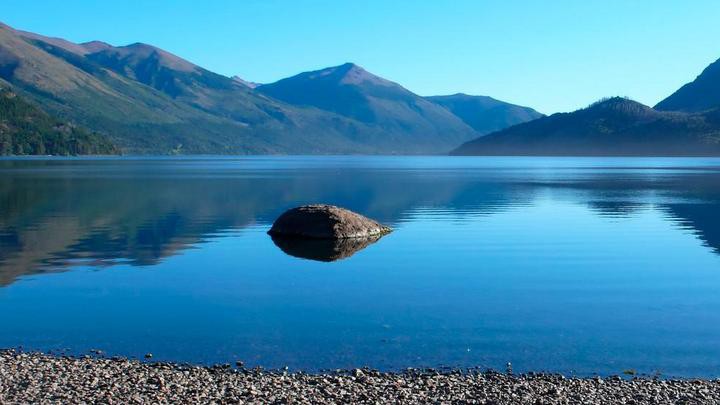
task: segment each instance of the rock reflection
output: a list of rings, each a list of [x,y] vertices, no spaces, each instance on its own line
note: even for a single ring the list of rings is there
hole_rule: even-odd
[[[376,236],[364,238],[332,239],[313,239],[292,237],[272,236],[272,239],[276,246],[288,255],[304,259],[326,262],[331,262],[348,258],[352,256],[359,251],[378,241],[383,236]]]

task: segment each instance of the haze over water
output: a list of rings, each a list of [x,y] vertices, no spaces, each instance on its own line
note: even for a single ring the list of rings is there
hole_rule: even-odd
[[[155,359],[199,363],[234,363],[309,370],[369,366],[384,369],[429,366],[504,368],[511,361],[515,371],[616,374],[628,369],[673,376],[718,376],[720,357],[720,158],[536,158],[358,157],[323,157],[36,159],[0,161],[0,310],[3,314],[0,346],[81,353],[97,348],[110,355],[142,356],[150,351]],[[302,259],[303,247],[281,250],[266,233],[273,220],[289,207],[318,202],[341,205],[392,226],[396,231],[340,260],[328,262]]]

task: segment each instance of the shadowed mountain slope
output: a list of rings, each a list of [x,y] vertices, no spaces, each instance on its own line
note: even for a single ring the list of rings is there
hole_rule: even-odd
[[[630,100],[616,97],[601,101],[586,108],[570,113],[560,113],[511,127],[479,138],[462,145],[452,153],[458,155],[662,155],[668,156],[687,155],[720,155],[720,113],[716,111],[700,114],[689,114],[673,112],[662,112]]]
[[[720,108],[720,60],[717,60],[706,68],[694,81],[683,86],[674,93],[656,105],[655,108],[659,110],[666,111],[700,112],[718,108]]]

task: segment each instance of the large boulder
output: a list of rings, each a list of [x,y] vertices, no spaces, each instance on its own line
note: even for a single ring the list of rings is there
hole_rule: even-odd
[[[365,238],[383,235],[390,232],[390,228],[354,212],[333,205],[307,205],[288,210],[275,221],[269,232],[273,236],[295,237],[319,239],[332,239]]]

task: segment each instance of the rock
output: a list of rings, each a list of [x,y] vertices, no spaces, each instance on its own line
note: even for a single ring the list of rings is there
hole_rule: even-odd
[[[307,205],[288,210],[276,220],[269,232],[273,236],[295,237],[319,239],[334,239],[365,238],[387,234],[391,229],[359,214],[342,208],[330,205]]]

